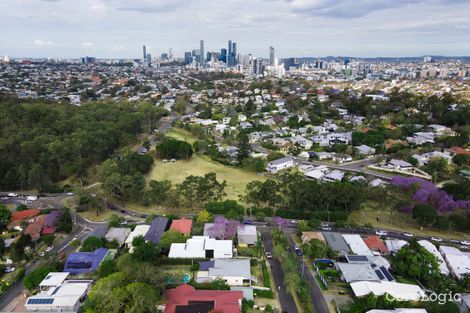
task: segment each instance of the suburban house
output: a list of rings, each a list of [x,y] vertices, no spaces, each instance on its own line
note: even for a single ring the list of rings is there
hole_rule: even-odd
[[[280,171],[281,170],[294,166],[294,158],[292,157],[285,157],[280,159],[274,160],[268,163],[267,166],[266,170],[271,173],[276,173]]]
[[[345,282],[349,283],[361,281],[374,281],[378,282],[383,281],[394,281],[393,277],[390,274],[384,267],[378,267],[373,264],[364,262],[365,263],[350,263],[336,262],[335,266],[342,274],[342,278]]]
[[[369,248],[368,248],[363,239],[359,235],[355,234],[343,234],[342,236],[354,254],[362,256],[372,256],[373,254]]]
[[[440,246],[439,250],[441,252],[445,259],[449,269],[452,275],[458,279],[460,279],[466,274],[470,274],[470,253],[465,253],[456,248],[448,246]]]
[[[184,284],[172,289],[166,290],[165,294],[166,302],[164,313],[193,313],[198,312],[237,313],[241,313],[241,308],[243,296],[243,291],[213,290],[196,290],[191,285]]]
[[[177,219],[172,221],[170,228],[170,230],[172,230],[176,231],[180,233],[188,236],[190,234],[192,227],[193,220],[187,219],[183,217],[182,219]]]
[[[368,236],[364,241],[364,242],[371,251],[376,252],[382,254],[388,254],[389,252],[388,248],[387,247],[383,241],[377,236],[373,235],[374,236]]]
[[[249,259],[215,259],[208,261],[203,261],[199,262],[200,267],[195,280],[199,283],[204,283],[213,281],[217,279],[220,279],[224,281],[230,286],[251,286],[251,281],[255,279],[251,276],[250,261]]]
[[[45,312],[49,311],[62,312],[78,312],[80,308],[80,303],[86,296],[92,284],[92,280],[66,280],[69,274],[70,273],[62,273],[50,272],[39,285],[41,291],[37,294],[28,298],[25,304],[26,311],[31,312]]]
[[[239,225],[238,227],[237,225],[237,230],[238,246],[241,247],[246,247],[255,245],[257,240],[257,231],[256,226],[252,225]]]
[[[387,248],[392,255],[396,254],[401,248],[407,244],[408,243],[404,240],[398,239],[387,239],[386,241],[385,239],[385,243],[387,247]]]
[[[122,247],[131,232],[131,228],[123,228],[111,227],[108,231],[105,236],[105,239],[109,242],[116,241],[118,245],[118,247]]]
[[[415,285],[393,282],[382,282],[361,281],[359,282],[354,282],[350,284],[353,294],[357,297],[361,297],[366,296],[372,293],[372,294],[376,296],[380,296],[386,294],[405,300],[414,300],[419,299],[425,296],[425,293],[419,286]]]
[[[145,235],[144,238],[146,242],[151,242],[157,245],[160,241],[161,238],[163,234],[166,230],[168,225],[168,218],[159,216],[157,216],[152,222],[149,229]]]
[[[373,148],[366,145],[362,145],[354,147],[355,150],[358,155],[371,155],[375,154],[376,150]]]
[[[439,269],[442,275],[449,275],[450,272],[441,254],[434,244],[426,240],[419,240],[418,243],[429,252],[435,256],[439,264]]]
[[[129,248],[129,251],[132,252],[133,250],[133,248],[132,243],[135,238],[139,236],[145,237],[150,228],[150,225],[137,225],[131,233],[130,233],[125,242],[127,248]]]
[[[187,243],[172,243],[170,249],[169,254],[169,258],[233,258],[233,251],[232,240],[218,240],[210,238],[207,236],[194,236],[185,242]]]
[[[324,232],[322,233],[328,245],[328,246],[332,248],[332,250],[337,252],[341,255],[346,255],[352,252],[351,251],[351,250],[346,242],[340,233],[334,232]]]
[[[344,177],[345,173],[341,171],[337,170],[333,170],[325,175],[321,178],[322,180],[328,182],[341,181]]]
[[[99,248],[93,252],[77,252],[69,254],[65,263],[64,272],[68,272],[73,275],[92,273],[97,269],[108,253],[108,249],[104,248]]]

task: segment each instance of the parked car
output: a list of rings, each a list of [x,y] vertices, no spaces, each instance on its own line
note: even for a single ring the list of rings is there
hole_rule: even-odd
[[[442,242],[443,240],[439,238],[435,237],[431,237],[431,240],[437,242]]]
[[[272,255],[271,252],[266,252],[265,254],[267,259],[272,259]]]
[[[333,229],[330,227],[325,226],[325,227],[320,228],[324,231],[330,231]]]
[[[18,197],[18,194],[14,193],[8,193],[8,195],[7,193],[8,197]]]
[[[302,256],[302,252],[300,248],[301,247],[295,246],[294,245],[294,249],[296,253],[298,256]]]
[[[6,268],[5,271],[7,273],[11,273],[15,271],[17,269],[14,267],[9,267],[11,268]]]
[[[66,195],[69,196],[74,196],[74,193],[72,192],[67,192]]]
[[[409,237],[414,237],[414,235],[410,233],[403,233],[404,236]]]
[[[460,243],[463,245],[468,246],[470,246],[470,241],[461,241]]]
[[[291,223],[293,224],[297,224],[300,223],[296,220],[291,220]]]
[[[250,220],[246,220],[242,222],[244,223],[242,224],[247,225],[252,225],[252,221]]]
[[[50,246],[48,247],[47,247],[45,251],[48,252],[52,251],[54,248],[54,246]]]
[[[377,234],[375,235],[382,236],[386,236],[389,234],[385,231],[383,231],[380,230],[375,232]]]

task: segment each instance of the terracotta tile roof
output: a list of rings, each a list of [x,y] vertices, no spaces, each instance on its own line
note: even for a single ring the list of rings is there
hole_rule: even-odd
[[[451,152],[455,154],[459,154],[470,155],[470,151],[468,151],[460,147],[450,147],[452,148],[447,149]]]
[[[209,302],[213,302],[214,307],[212,312],[223,313],[241,313],[241,304],[243,297],[243,291],[213,290],[195,290],[191,285],[184,284],[172,289],[166,291],[165,295],[167,302],[165,308],[165,313],[175,313],[178,307],[182,308],[193,303]]]
[[[186,235],[190,234],[192,227],[192,223],[193,221],[189,219],[187,219],[183,217],[182,219],[174,220],[172,222],[170,229]]]
[[[17,211],[13,212],[12,215],[12,219],[13,221],[18,220],[22,220],[36,216],[40,214],[40,210],[38,209],[27,209],[29,210]]]
[[[388,249],[387,247],[381,239],[377,236],[368,236],[364,241],[368,248],[373,251],[377,251],[383,253],[388,253]]]
[[[44,215],[42,215],[35,219],[34,222],[30,223],[26,228],[24,231],[24,233],[30,235],[33,240],[37,240],[40,236],[41,231],[44,225]]]

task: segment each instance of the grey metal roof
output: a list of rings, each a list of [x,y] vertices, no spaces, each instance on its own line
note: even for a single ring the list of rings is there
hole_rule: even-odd
[[[331,248],[335,251],[341,252],[344,254],[352,253],[349,247],[344,239],[341,234],[334,232],[323,232],[323,235],[326,241]]]
[[[225,276],[242,277],[251,278],[250,259],[215,259],[213,267],[209,268],[209,276]]]
[[[152,222],[148,231],[145,236],[145,240],[153,242],[154,244],[158,244],[162,236],[166,229],[168,224],[168,218],[157,216]]]

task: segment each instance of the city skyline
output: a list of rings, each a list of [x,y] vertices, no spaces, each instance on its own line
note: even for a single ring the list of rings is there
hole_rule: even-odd
[[[269,46],[275,47],[277,58],[337,55],[359,57],[397,57],[431,55],[465,56],[470,54],[470,44],[468,40],[470,3],[460,0],[400,0],[396,1],[338,0],[334,1],[312,0],[253,0],[248,3],[205,0],[197,3],[189,3],[183,0],[163,1],[138,0],[129,4],[121,0],[78,0],[73,2],[66,0],[25,0],[20,4],[13,2],[0,4],[0,16],[3,26],[0,30],[0,54],[6,54],[16,57],[52,57],[77,58],[88,55],[104,58],[139,58],[142,54],[142,44],[147,45],[147,51],[156,56],[173,48],[174,56],[183,57],[185,52],[199,45],[203,39],[205,52],[217,51],[226,46],[229,39],[239,44],[237,51],[242,54],[252,53],[258,57],[269,58]]]

